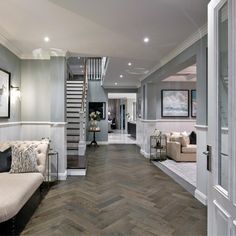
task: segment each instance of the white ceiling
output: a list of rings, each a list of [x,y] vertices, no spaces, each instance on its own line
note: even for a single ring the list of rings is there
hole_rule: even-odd
[[[111,57],[104,86],[108,87],[115,86],[113,82],[117,82],[119,87],[125,86],[136,87],[141,77],[140,73],[135,75],[127,72],[128,67],[127,62],[131,61],[135,68],[143,68],[143,73],[152,69],[165,56],[184,40],[206,23],[207,13],[207,6],[208,0],[101,0],[97,1],[93,0],[42,0],[38,1],[32,0],[0,0],[0,33],[4,38],[8,39],[9,44],[14,45],[22,58],[30,58],[34,57],[41,58],[49,50],[53,51],[53,55],[59,55],[68,51],[72,54],[81,55],[106,56]],[[143,37],[150,37],[150,41],[147,45],[143,43]],[[44,36],[49,36],[51,40],[48,44],[43,41]],[[124,78],[120,79],[119,75],[128,73]],[[136,72],[141,70],[132,68],[132,72]]]
[[[136,93],[108,93],[108,99],[136,99],[136,95],[137,97]]]
[[[170,76],[169,76],[161,81],[165,82],[196,82],[197,78],[197,69],[196,64],[193,65],[188,67],[178,72],[177,73]]]

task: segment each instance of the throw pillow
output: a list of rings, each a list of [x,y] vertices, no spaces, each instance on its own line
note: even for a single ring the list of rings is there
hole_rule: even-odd
[[[30,146],[26,148],[22,148],[17,146],[13,146],[12,149],[12,161],[10,173],[23,173],[34,172],[38,172],[37,163],[37,157],[35,149],[36,148],[35,145],[30,145]]]
[[[181,133],[182,138],[183,137],[186,144],[186,146],[185,147],[190,144],[190,141],[188,133],[185,131]]]
[[[9,148],[3,152],[0,152],[0,172],[8,172],[10,170],[11,166],[11,148]]]
[[[193,130],[189,136],[190,142],[190,144],[195,144],[196,146],[196,140],[197,142],[196,138],[197,140],[196,134]]]

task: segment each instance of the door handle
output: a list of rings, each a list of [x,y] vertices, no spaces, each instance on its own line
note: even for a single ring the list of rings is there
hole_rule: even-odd
[[[207,156],[207,170],[211,172],[212,170],[212,147],[209,145],[207,145],[207,151],[203,152],[203,154]]]

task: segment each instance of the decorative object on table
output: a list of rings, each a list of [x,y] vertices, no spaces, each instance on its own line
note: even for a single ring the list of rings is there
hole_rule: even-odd
[[[10,84],[11,74],[8,72],[4,70],[0,69],[0,118],[10,118]]]
[[[191,90],[191,115],[192,117],[196,117],[197,109],[196,93],[196,90]]]
[[[154,161],[153,160],[157,161],[161,161],[166,160],[167,148],[167,139],[166,135],[161,133],[162,132],[158,130],[156,128],[154,132],[150,137],[150,161]]]
[[[90,126],[89,129],[92,130],[97,130],[100,128],[97,126],[97,122],[100,121],[100,114],[102,114],[98,111],[93,111],[95,112],[91,112],[89,115],[90,122]]]
[[[162,134],[160,130],[156,129],[155,129],[152,135],[152,136],[156,136],[157,137],[161,135]]]
[[[129,113],[126,113],[126,116],[129,122],[131,119],[131,117]]]
[[[189,91],[187,90],[162,90],[161,93],[161,113],[162,117],[189,117]]]
[[[100,118],[101,120],[105,120],[106,118],[106,103],[104,102],[89,102],[89,114],[93,113],[91,112],[96,112],[96,111],[100,112]]]

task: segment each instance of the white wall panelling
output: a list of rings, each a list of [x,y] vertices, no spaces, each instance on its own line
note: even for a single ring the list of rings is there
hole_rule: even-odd
[[[141,149],[141,153],[146,157],[149,157],[150,153],[150,136],[156,128],[164,133],[167,133],[175,131],[177,132],[181,132],[185,131],[190,132],[195,130],[195,125],[196,121],[194,120],[190,120],[170,119],[152,120],[148,120],[138,119],[137,122],[137,145],[139,145]]]
[[[0,140],[41,140],[43,137],[50,138],[51,142],[51,147],[56,151],[58,151],[59,155],[59,179],[63,180],[66,179],[66,174],[65,176],[67,165],[66,140],[66,135],[65,131],[66,123],[64,122],[37,122],[31,121],[33,122],[18,122],[0,123]]]

